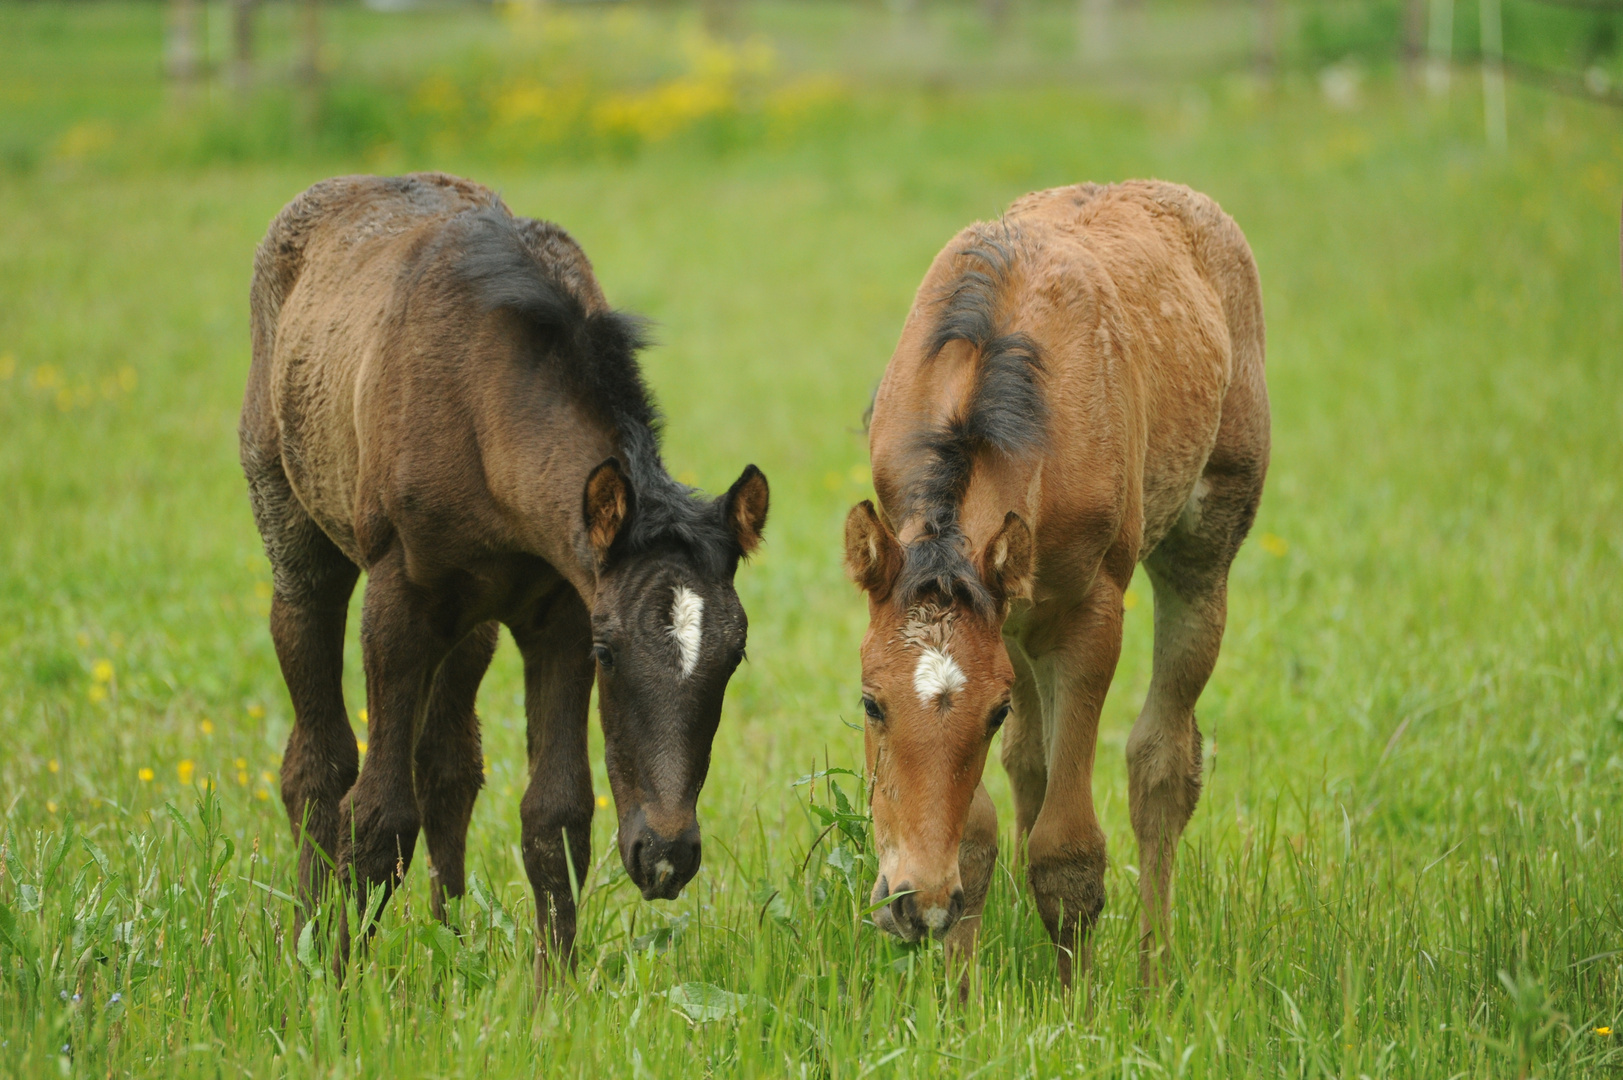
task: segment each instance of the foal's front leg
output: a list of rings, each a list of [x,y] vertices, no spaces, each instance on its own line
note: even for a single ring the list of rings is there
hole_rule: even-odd
[[[538,926],[536,968],[537,987],[544,989],[572,960],[576,928],[576,895],[584,883],[590,863],[590,828],[594,807],[587,741],[589,702],[596,667],[591,652],[591,630],[588,611],[570,586],[561,585],[543,616],[530,625],[513,628],[525,665],[528,756],[532,779],[521,803],[522,849],[526,870],[535,893]]]
[[[1053,646],[1039,663],[1041,677],[1053,679],[1055,730],[1044,802],[1030,833],[1028,843],[1028,878],[1045,926],[1058,948],[1058,970],[1063,985],[1071,987],[1075,970],[1087,971],[1089,936],[1105,902],[1106,842],[1094,808],[1092,785],[1099,715],[1121,651],[1123,585],[1102,570],[1085,601],[1066,615],[1049,637]]]
[[[434,633],[420,593],[406,580],[400,556],[394,555],[372,569],[367,585],[362,620],[362,646],[368,698],[368,749],[358,780],[340,804],[337,870],[342,885],[353,888],[356,908],[364,917],[369,901],[381,904],[409,867],[421,822],[413,780],[413,753],[430,699],[435,673],[451,645]],[[347,959],[351,932],[346,914],[340,925],[338,969]]]

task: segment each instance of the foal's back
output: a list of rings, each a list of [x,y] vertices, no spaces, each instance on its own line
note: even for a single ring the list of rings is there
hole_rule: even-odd
[[[512,218],[495,193],[473,182],[444,174],[424,173],[399,177],[345,176],[316,184],[287,206],[272,224],[256,256],[252,306],[255,351],[244,418],[269,410],[253,428],[275,443],[262,449],[281,455],[289,482],[303,507],[352,561],[365,566],[407,508],[386,506],[415,461],[432,462],[434,471],[477,490],[483,478],[481,440],[499,439],[500,433],[476,429],[494,415],[489,405],[512,375],[499,360],[512,352],[519,328],[507,314],[469,300],[467,273],[447,272],[464,259],[469,215],[494,214],[515,228],[527,248],[590,313],[608,308],[585,254],[562,230],[545,222]]]

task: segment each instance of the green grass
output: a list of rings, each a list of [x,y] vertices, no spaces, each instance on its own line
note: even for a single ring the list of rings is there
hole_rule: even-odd
[[[23,147],[0,179],[0,1076],[285,1076],[1606,1076],[1623,1070],[1623,1007],[1623,316],[1617,244],[1623,137],[1613,113],[1512,88],[1509,154],[1486,151],[1474,79],[1440,102],[1375,79],[1356,111],[1328,111],[1309,82],[1162,84],[1142,97],[998,81],[960,90],[848,80],[842,100],[804,126],[731,144],[681,137],[626,151],[526,155],[403,147],[171,163],[148,132],[184,130],[156,79],[157,8],[5,5],[0,20],[30,63],[0,72],[0,146]],[[515,210],[563,222],[589,251],[611,299],[659,321],[646,369],[667,413],[669,465],[715,491],[755,460],[775,488],[766,551],[738,579],[752,622],[750,661],[733,681],[701,810],[708,860],[679,902],[644,904],[617,867],[610,812],[598,814],[575,983],[538,1003],[530,982],[532,902],[516,852],[523,769],[520,665],[505,642],[480,698],[491,770],[469,842],[478,893],[461,907],[459,940],[433,928],[421,866],[385,911],[376,945],[341,989],[289,938],[292,850],[272,775],[291,716],[265,628],[268,578],[236,464],[234,423],[247,361],[246,293],[252,247],[279,206],[318,177],[371,167],[453,169],[499,187]],[[1218,197],[1252,239],[1268,308],[1275,461],[1255,534],[1233,569],[1229,639],[1201,709],[1209,780],[1179,858],[1175,982],[1152,994],[1136,985],[1134,864],[1122,750],[1149,676],[1150,602],[1142,582],[1103,725],[1096,788],[1113,860],[1088,992],[1066,997],[1009,843],[998,866],[971,1003],[955,1006],[935,950],[895,947],[858,923],[868,884],[859,816],[814,847],[844,775],[793,786],[804,773],[859,763],[856,649],[865,609],[839,570],[840,521],[867,486],[859,418],[929,258],[956,229],[1038,186],[1146,175],[1185,181]],[[455,66],[487,16],[426,12],[448,42],[422,62]],[[355,10],[339,13],[357,43],[407,37],[401,23]],[[821,8],[798,25],[812,56],[849,27]],[[97,153],[72,153],[64,133],[105,121]],[[1007,837],[1012,817],[1005,781],[988,771]],[[41,37],[52,22],[74,27],[73,47]],[[353,644],[347,693],[364,701]]]

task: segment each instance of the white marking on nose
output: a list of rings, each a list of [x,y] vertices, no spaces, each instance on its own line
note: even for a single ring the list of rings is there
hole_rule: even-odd
[[[674,867],[668,860],[662,859],[655,864],[656,877],[659,883],[666,881],[674,872]]]
[[[934,646],[923,648],[914,675],[914,687],[922,704],[927,706],[943,695],[959,692],[966,684],[966,679],[962,671],[950,655]]]
[[[702,617],[704,602],[700,596],[685,586],[677,586],[671,614],[671,625],[667,633],[676,641],[681,657],[681,676],[685,678],[692,673],[698,659],[702,637]]]
[[[937,906],[924,910],[921,914],[922,920],[931,930],[939,932],[946,924],[949,912],[947,908]]]

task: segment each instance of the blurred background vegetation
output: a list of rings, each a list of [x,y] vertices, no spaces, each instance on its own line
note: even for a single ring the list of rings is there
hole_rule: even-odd
[[[1353,108],[1370,80],[1398,79],[1431,96],[1481,89],[1485,138],[1498,145],[1507,138],[1503,82],[1507,76],[1604,103],[1623,106],[1623,0],[701,0],[697,3],[505,0],[492,4],[413,0],[155,0],[149,3],[5,3],[0,10],[7,71],[0,73],[0,168],[24,172],[55,162],[209,162],[343,156],[388,168],[455,156],[513,164],[634,153],[646,145],[679,138],[721,151],[776,138],[851,108],[861,89],[911,87],[932,90],[1060,85],[1139,95],[1221,78],[1258,93],[1289,82],[1315,84],[1332,107]]]

